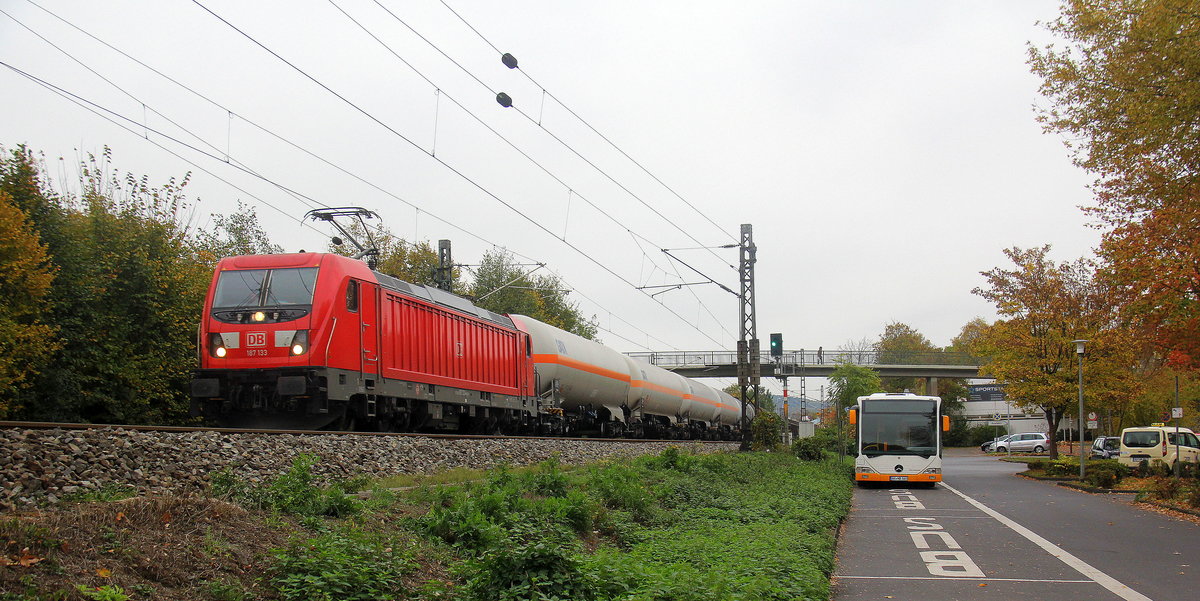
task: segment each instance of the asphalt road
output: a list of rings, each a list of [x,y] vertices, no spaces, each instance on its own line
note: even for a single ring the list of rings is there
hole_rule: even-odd
[[[1136,508],[1128,494],[1094,495],[1012,475],[1025,467],[964,449],[948,449],[944,457],[945,482],[932,489],[880,488],[855,490],[853,507],[839,540],[833,599],[840,601],[891,599],[921,601],[997,599],[1168,601],[1197,598],[1200,593],[1200,525]]]

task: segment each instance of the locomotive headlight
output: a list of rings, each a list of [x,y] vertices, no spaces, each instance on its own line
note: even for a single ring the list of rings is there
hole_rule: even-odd
[[[307,330],[297,330],[293,338],[291,345],[291,353],[294,355],[300,355],[306,353],[308,346],[308,341]]]
[[[209,347],[210,355],[217,358],[224,358],[227,354],[227,349],[224,341],[220,333],[210,333],[209,340]]]
[[[252,317],[253,321],[258,322],[263,322],[266,318],[266,314],[261,311],[256,311]]]

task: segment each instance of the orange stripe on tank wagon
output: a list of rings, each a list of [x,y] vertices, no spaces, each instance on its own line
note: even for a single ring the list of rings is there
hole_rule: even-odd
[[[711,401],[645,381],[631,379],[628,374],[607,369],[557,354],[533,354],[532,358],[535,363],[549,363],[556,364],[628,383],[633,387],[646,388],[685,399],[689,399],[716,407],[728,409],[737,409],[723,403]]]
[[[556,354],[535,354],[531,357],[535,363],[551,363],[573,368],[579,370],[624,382],[630,382],[632,378],[626,373],[618,372]]]
[[[636,380],[631,380],[631,386],[643,388],[686,399],[690,398],[692,396],[677,390],[672,389],[646,381]]]

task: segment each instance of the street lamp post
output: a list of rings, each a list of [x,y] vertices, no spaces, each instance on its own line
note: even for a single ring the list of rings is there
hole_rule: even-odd
[[[1076,346],[1076,353],[1078,357],[1078,391],[1079,411],[1077,420],[1080,445],[1080,461],[1079,474],[1080,480],[1083,480],[1085,473],[1085,461],[1084,434],[1086,425],[1084,409],[1083,382],[1082,363],[1085,350],[1085,344],[1088,340],[1074,340],[1073,342]]]

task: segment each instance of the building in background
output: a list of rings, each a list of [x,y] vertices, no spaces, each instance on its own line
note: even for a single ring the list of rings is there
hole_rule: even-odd
[[[1044,414],[1040,409],[1031,409],[1027,412],[1007,399],[1004,392],[1004,386],[993,383],[985,384],[967,384],[969,395],[959,415],[966,419],[969,428],[984,426],[998,426],[1005,427],[1008,433],[1045,432],[1047,426]]]

